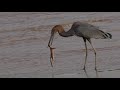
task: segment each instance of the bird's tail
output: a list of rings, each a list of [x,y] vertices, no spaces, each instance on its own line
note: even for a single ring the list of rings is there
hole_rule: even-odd
[[[106,35],[105,39],[106,38],[112,39],[112,35],[109,33],[105,33],[105,37]]]
[[[103,32],[102,30],[98,30],[101,32],[103,40],[104,39],[112,39],[112,35],[111,34],[107,32]]]
[[[111,39],[112,39],[112,35],[109,33],[107,33],[108,37]]]

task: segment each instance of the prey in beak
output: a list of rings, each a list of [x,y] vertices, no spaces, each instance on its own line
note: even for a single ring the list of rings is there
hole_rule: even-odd
[[[53,27],[51,31],[51,35],[48,43],[48,47],[50,48],[50,54],[51,52],[50,57],[51,66],[53,67],[54,57],[54,49],[56,49],[51,47],[52,45],[55,34],[56,33],[58,32],[61,36],[60,32],[61,33],[65,31],[64,30],[62,26],[61,25],[57,25]]]
[[[50,49],[50,54],[51,52],[50,57],[50,62],[52,67],[53,67],[54,59],[54,49],[56,48],[49,47]]]
[[[52,67],[53,67],[54,59],[54,49],[56,49],[51,47],[53,42],[54,34],[53,30],[51,33],[50,39],[48,45],[48,46],[50,49],[50,62]]]

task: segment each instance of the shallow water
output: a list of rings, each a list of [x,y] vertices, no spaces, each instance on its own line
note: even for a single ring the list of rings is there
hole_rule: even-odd
[[[50,32],[53,26],[57,24],[59,24],[63,25],[66,31],[70,28],[72,23],[75,21],[83,21],[97,26],[104,31],[111,33],[113,36],[112,40],[94,39],[92,40],[93,44],[97,51],[97,60],[98,76],[101,78],[105,78],[109,77],[114,78],[120,77],[120,70],[119,72],[120,66],[120,36],[119,38],[120,32],[120,12],[0,12],[0,77],[14,78],[18,77],[27,78],[29,77],[34,78],[38,77],[39,78],[53,78],[51,77],[60,78],[96,78],[96,73],[94,69],[94,54],[89,43],[87,43],[88,45],[89,50],[88,52],[87,71],[88,77],[85,72],[85,71],[82,70],[84,62],[85,52],[84,42],[83,42],[82,38],[76,37],[71,37],[67,38],[61,37],[57,34],[55,37],[53,45],[56,49],[55,50],[55,62],[54,67],[53,69],[50,65],[49,56],[50,55],[49,48],[47,48],[48,41],[50,36]]]

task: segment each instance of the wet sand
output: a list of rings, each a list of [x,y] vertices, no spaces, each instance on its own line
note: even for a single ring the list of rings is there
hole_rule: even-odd
[[[66,31],[70,28],[72,23],[75,21],[83,21],[97,26],[104,31],[111,33],[114,37],[110,40],[96,39],[92,39],[93,44],[97,51],[97,63],[98,73],[97,73],[99,78],[120,78],[120,36],[119,38],[120,32],[120,12],[0,12],[0,78],[54,78],[95,78],[97,77],[96,73],[94,69],[94,54],[89,43],[87,43],[89,48],[88,55],[87,68],[86,72],[82,70],[84,62],[85,54],[85,50],[84,43],[82,39],[83,38],[75,37],[75,36],[67,38],[61,37],[57,34],[55,37],[53,44],[53,47],[55,47],[55,59],[54,68],[51,67],[50,60],[50,52],[48,47],[47,46],[49,40],[50,34],[51,29],[54,25],[59,24],[63,25]]]

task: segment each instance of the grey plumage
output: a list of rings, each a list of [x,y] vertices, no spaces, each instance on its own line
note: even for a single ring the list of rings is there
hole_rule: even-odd
[[[112,36],[110,33],[108,33],[104,32],[97,27],[87,23],[80,22],[76,22],[72,25],[71,29],[73,29],[75,33],[75,35],[76,35],[80,37],[90,38],[101,39],[105,39],[110,38],[111,40]]]

